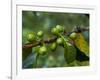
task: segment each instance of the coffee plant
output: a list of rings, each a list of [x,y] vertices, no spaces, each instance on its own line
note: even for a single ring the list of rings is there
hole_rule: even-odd
[[[25,44],[23,44],[23,53],[21,54],[25,55],[21,57],[23,57],[23,61],[28,57],[31,52],[32,54],[32,50],[34,51],[35,57],[33,63],[33,68],[42,67],[38,65],[44,65],[42,64],[38,61],[40,57],[41,58],[43,58],[40,60],[45,60],[45,56],[46,57],[51,55],[50,51],[55,52],[57,48],[58,46],[59,48],[59,46],[63,48],[63,54],[62,52],[65,61],[66,63],[65,67],[66,66],[76,66],[81,65],[82,67],[82,63],[84,66],[84,63],[88,65],[89,63],[89,45],[84,36],[82,33],[83,32],[87,31],[90,29],[86,28],[75,27],[75,29],[69,32],[66,32],[66,31],[63,26],[59,25],[56,26],[52,28],[50,33],[51,35],[51,37],[44,39],[45,34],[44,33],[42,30],[39,30],[37,33],[33,32],[27,34],[27,43]],[[49,57],[49,61],[51,61],[52,62],[54,58],[50,57]]]

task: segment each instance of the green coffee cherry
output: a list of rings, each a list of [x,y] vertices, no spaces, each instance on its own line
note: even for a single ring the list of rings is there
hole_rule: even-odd
[[[77,33],[73,32],[74,33],[71,33],[69,37],[72,39],[75,39],[77,37]]]
[[[62,26],[58,25],[57,24],[56,28],[59,32],[63,32],[64,30],[64,28]]]
[[[37,31],[37,36],[40,37],[44,36],[43,35],[43,31],[39,31],[38,33]]]
[[[53,42],[50,47],[53,52],[57,47],[57,43],[55,42]]]
[[[56,42],[58,43],[56,44],[62,44],[63,43],[63,39],[62,38],[58,38]]]
[[[56,35],[58,35],[58,31],[57,28],[52,28],[51,32]]]
[[[40,46],[37,46],[32,48],[33,52],[38,53],[40,48]]]
[[[27,35],[27,39],[29,42],[33,42],[35,39],[35,34],[32,32]]]
[[[41,48],[40,46],[39,53],[39,54],[43,55],[47,53],[47,49],[46,46],[42,46]]]

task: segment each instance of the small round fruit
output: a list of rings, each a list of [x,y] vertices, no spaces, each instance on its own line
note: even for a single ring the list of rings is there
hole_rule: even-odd
[[[42,37],[43,35],[43,31],[39,31],[37,34],[38,37]]]
[[[50,47],[53,52],[57,47],[57,43],[55,42],[53,42]]]
[[[32,32],[27,35],[27,39],[30,43],[31,42],[35,40],[35,34]]]
[[[43,55],[47,52],[47,50],[46,46],[42,46],[41,48],[40,46],[39,52],[42,56]]]
[[[51,32],[56,35],[58,34],[58,32],[57,28],[52,28]]]
[[[77,33],[73,32],[74,33],[71,33],[69,37],[72,39],[75,39],[77,37]]]
[[[59,32],[63,32],[64,30],[64,28],[62,26],[58,25],[57,24],[56,28]]]
[[[58,38],[56,42],[58,43],[56,44],[62,44],[63,43],[63,39],[62,38]]]

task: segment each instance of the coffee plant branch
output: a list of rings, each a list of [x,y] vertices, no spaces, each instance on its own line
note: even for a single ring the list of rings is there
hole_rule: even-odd
[[[54,36],[51,38],[49,38],[45,40],[42,40],[31,43],[29,43],[22,45],[23,50],[25,48],[31,48],[42,44],[43,43],[47,43],[48,44],[56,41],[57,37],[58,36]],[[67,36],[74,32],[79,33],[86,31],[89,31],[89,28],[84,28],[76,27],[73,31],[69,32],[64,31],[64,33],[63,34]]]

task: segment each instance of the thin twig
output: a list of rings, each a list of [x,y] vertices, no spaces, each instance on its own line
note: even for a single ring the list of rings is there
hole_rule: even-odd
[[[49,38],[45,40],[41,41],[37,41],[32,43],[25,44],[21,47],[24,48],[29,48],[37,46],[42,44],[43,43],[47,43],[48,44],[53,42],[56,41],[57,37],[58,36],[54,36],[51,38]],[[76,27],[75,30],[74,30],[70,32],[65,32],[62,34],[69,35],[73,32],[80,33],[80,32],[89,31],[89,28],[84,28]]]
[[[49,38],[43,41],[39,41],[31,43],[25,44],[24,43],[23,48],[29,48],[34,47],[38,45],[41,45],[43,43],[52,43],[53,42],[58,38],[55,36],[51,38]]]

